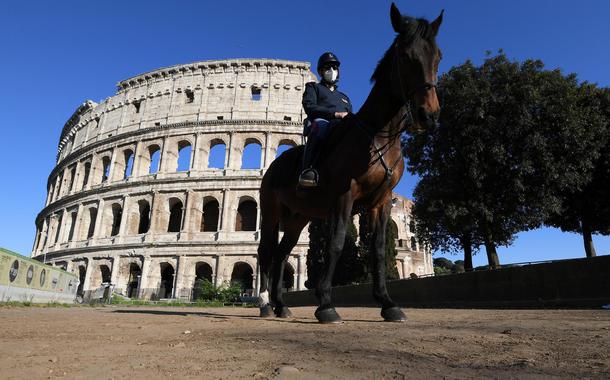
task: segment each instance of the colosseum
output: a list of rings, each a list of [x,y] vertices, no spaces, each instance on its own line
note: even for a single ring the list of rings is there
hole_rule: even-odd
[[[36,219],[36,236],[31,256],[50,265],[61,267],[80,277],[79,293],[85,294],[105,283],[114,283],[115,291],[129,297],[190,299],[196,279],[205,278],[218,285],[231,281],[240,282],[246,294],[257,294],[258,284],[257,250],[259,234],[258,189],[263,173],[275,157],[291,147],[302,143],[302,122],[304,118],[301,101],[305,83],[316,80],[307,62],[266,59],[232,59],[219,61],[203,61],[159,69],[119,82],[116,94],[99,103],[88,100],[76,109],[61,131],[55,167],[49,175],[45,206]],[[432,274],[431,252],[419,247],[410,217],[411,201],[397,195],[392,213],[393,223],[397,231],[397,267],[401,276]],[[305,231],[289,259],[284,277],[286,289],[305,289],[308,237]]]

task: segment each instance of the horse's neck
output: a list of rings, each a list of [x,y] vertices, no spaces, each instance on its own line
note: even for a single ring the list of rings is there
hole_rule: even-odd
[[[401,104],[389,95],[389,90],[385,89],[383,85],[376,83],[369,94],[365,102],[357,113],[358,117],[366,127],[366,128],[372,135],[376,135],[378,140],[384,136],[388,136],[395,135],[400,127],[396,123],[392,123],[394,117],[401,108]]]

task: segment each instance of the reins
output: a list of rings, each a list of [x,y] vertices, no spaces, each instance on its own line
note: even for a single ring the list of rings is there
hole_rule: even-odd
[[[397,74],[402,103],[406,110],[404,114],[401,118],[398,123],[403,125],[396,133],[392,134],[384,135],[379,132],[374,134],[370,132],[364,123],[358,117],[356,125],[372,140],[372,144],[380,162],[386,173],[386,179],[389,185],[391,181],[395,168],[402,159],[402,155],[395,161],[393,165],[389,166],[384,157],[385,154],[389,149],[382,151],[386,146],[390,146],[394,143],[395,139],[409,128],[415,124],[415,120],[413,116],[412,103],[410,99],[416,92],[421,90],[428,91],[436,87],[436,83],[426,82],[420,86],[415,87],[407,96],[404,91],[403,81],[398,62],[400,58],[396,51],[397,45],[394,41],[394,58],[392,61],[392,66],[391,75]],[[379,148],[375,139],[377,136],[389,138],[389,142],[380,148]]]

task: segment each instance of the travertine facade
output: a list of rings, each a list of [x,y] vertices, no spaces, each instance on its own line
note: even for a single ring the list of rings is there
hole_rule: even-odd
[[[88,100],[77,109],[62,130],[55,167],[49,177],[46,205],[36,218],[37,230],[32,255],[80,275],[82,292],[95,289],[103,282],[112,282],[118,291],[130,296],[169,298],[189,298],[196,278],[207,278],[218,284],[231,280],[240,280],[246,289],[257,290],[257,250],[259,234],[258,189],[262,175],[279,151],[302,143],[301,126],[304,116],[301,100],[304,84],[315,79],[307,62],[260,59],[237,59],[222,61],[205,61],[160,69],[119,82],[117,94],[98,104]],[[409,226],[410,201],[400,198],[391,215],[398,228],[399,269],[400,275],[432,273],[431,255],[420,250]],[[305,256],[307,249],[307,234],[303,233],[289,260],[286,288],[303,289],[306,278]]]

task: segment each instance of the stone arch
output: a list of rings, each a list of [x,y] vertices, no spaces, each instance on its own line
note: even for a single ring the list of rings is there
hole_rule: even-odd
[[[111,275],[110,264],[104,260],[103,262],[98,264],[93,271],[91,281],[91,289],[95,289],[99,287],[103,283],[110,283],[111,279]],[[91,263],[87,265],[94,265]]]
[[[205,197],[203,200],[202,214],[201,219],[200,232],[214,232],[218,231],[219,225],[220,208],[219,203],[217,199],[213,197]]]
[[[182,227],[183,208],[183,204],[181,199],[177,198],[171,198],[168,200],[169,212],[169,216],[168,223],[167,232],[180,232]]]
[[[176,165],[176,171],[189,171],[191,168],[192,149],[192,145],[190,141],[186,140],[182,140],[178,142],[178,149]]]
[[[279,157],[282,153],[298,145],[294,140],[285,138],[281,140],[280,140],[277,147],[275,158]]]
[[[147,233],[150,227],[151,214],[151,210],[150,203],[147,199],[140,199],[135,202],[129,202],[129,207],[126,230],[126,235],[131,235],[142,234]]]
[[[252,291],[254,287],[253,278],[254,280],[254,272],[252,267],[247,262],[239,261],[234,264],[231,276],[231,283],[236,283],[240,285],[243,293],[248,293]]]
[[[262,155],[262,143],[258,139],[254,138],[247,138],[245,141],[243,150],[242,157],[241,169],[261,169],[262,160],[261,162]]]
[[[122,217],[122,212],[123,212],[121,204],[117,203],[113,203],[111,206],[112,220],[110,231],[110,236],[115,236],[119,234],[121,221]]]
[[[257,225],[258,212],[257,207],[257,202],[250,197],[240,197],[239,204],[237,210],[235,225],[235,231],[256,231]]]
[[[172,298],[175,275],[175,271],[173,265],[167,262],[161,262],[160,265],[160,281],[159,292],[158,294],[159,298]]]
[[[208,162],[207,167],[211,169],[224,169],[226,161],[226,154],[227,150],[225,141],[219,138],[217,138],[210,141],[210,151],[208,157]]]
[[[201,261],[195,264],[195,281],[200,280],[207,280],[212,283],[213,281],[213,271],[212,267],[209,263]]]
[[[121,180],[129,178],[132,174],[133,170],[134,152],[132,148],[123,149],[121,153],[117,154],[117,158],[115,160],[113,172],[113,180]]]
[[[91,206],[84,210],[82,218],[80,222],[80,226],[81,230],[79,240],[84,240],[92,238],[95,230],[96,221],[98,212],[97,206]]]
[[[79,284],[77,290],[77,295],[81,296],[81,298],[84,294],[84,286],[86,275],[86,267],[83,265],[79,265],[78,268],[78,272]]]
[[[110,175],[110,171],[111,159],[109,156],[105,156],[101,158],[102,167],[101,182],[105,182],[109,179]]]
[[[142,272],[141,267],[137,263],[131,262],[129,264],[128,271],[126,288],[125,295],[130,298],[137,298],[138,296],[139,285],[141,278]]]
[[[91,171],[91,161],[88,161],[84,163],[83,174],[83,181],[82,185],[81,190],[85,188],[88,184]]]
[[[141,157],[141,161],[140,166],[145,169],[144,175],[157,173],[159,170],[161,158],[161,149],[159,145],[154,143],[147,146],[146,149],[147,154]]]

